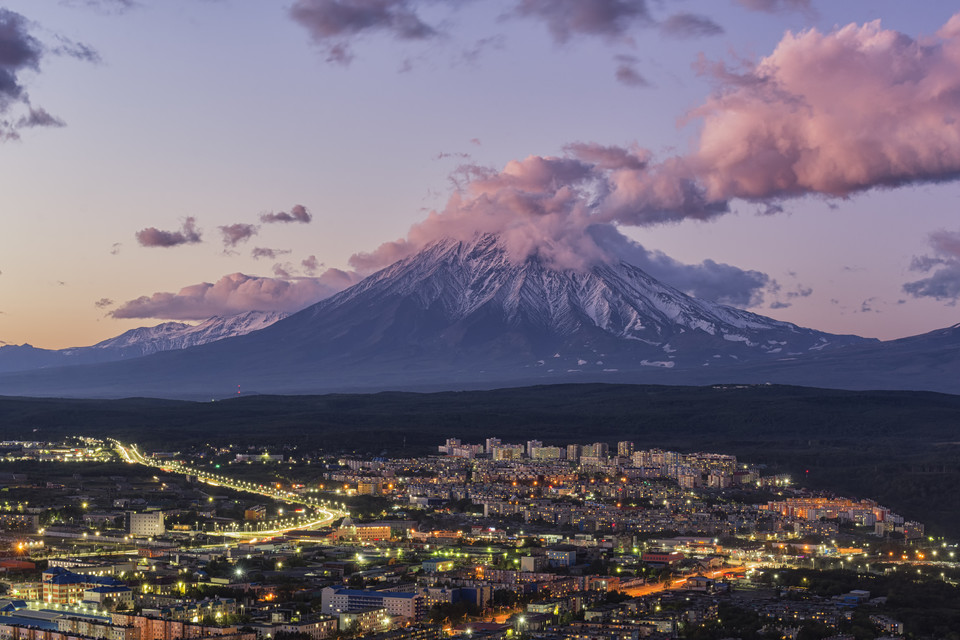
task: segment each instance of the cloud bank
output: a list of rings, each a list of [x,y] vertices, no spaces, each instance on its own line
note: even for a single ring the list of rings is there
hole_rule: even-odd
[[[332,269],[315,278],[283,279],[251,276],[240,273],[234,273],[223,277],[215,283],[206,282],[184,287],[178,293],[161,292],[127,301],[108,314],[117,319],[138,318],[151,318],[175,320],[202,320],[217,315],[232,315],[252,310],[294,312],[313,304],[355,283],[358,279],[354,274]]]
[[[773,53],[751,66],[739,69],[701,59],[697,68],[716,84],[715,92],[687,118],[700,124],[700,134],[689,154],[659,159],[643,148],[579,143],[568,145],[561,156],[533,156],[509,162],[501,171],[470,165],[459,168],[457,188],[444,207],[413,226],[405,237],[382,245],[373,252],[353,255],[349,264],[364,274],[400,259],[442,236],[468,240],[477,232],[499,233],[506,241],[512,258],[519,260],[535,254],[561,268],[585,268],[598,261],[617,259],[617,253],[599,245],[587,229],[596,225],[641,227],[688,220],[708,220],[731,212],[734,200],[756,203],[769,213],[782,212],[784,201],[810,195],[829,198],[844,197],[871,189],[953,180],[960,174],[960,53],[960,13],[929,39],[919,41],[875,23],[845,26],[824,34],[814,29],[785,35]],[[742,272],[750,283],[718,298],[733,300],[763,284],[756,272]],[[648,266],[677,267],[651,254],[644,257]],[[716,273],[721,265],[705,265],[701,268]],[[683,270],[673,268],[678,283]]]
[[[739,73],[701,60],[700,71],[717,81],[717,92],[691,115],[704,121],[698,149],[686,168],[700,183],[707,199],[792,197],[812,193],[841,196],[877,187],[956,179],[960,170],[960,122],[956,117],[960,104],[960,16],[955,16],[932,38],[921,42],[895,31],[882,29],[879,20],[860,26],[853,24],[825,34],[814,30],[786,34],[774,52],[755,66]]]

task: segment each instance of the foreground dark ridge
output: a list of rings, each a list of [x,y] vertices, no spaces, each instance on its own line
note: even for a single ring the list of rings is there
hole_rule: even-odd
[[[214,402],[199,402],[137,398],[106,400],[0,397],[0,434],[6,439],[22,438],[35,430],[49,436],[82,433],[94,436],[124,437],[148,444],[218,441],[256,444],[293,439],[307,446],[372,452],[374,448],[398,449],[400,433],[411,448],[434,446],[439,436],[478,437],[487,435],[578,441],[588,432],[591,439],[632,439],[652,445],[696,445],[819,439],[904,439],[922,444],[960,439],[960,396],[924,392],[850,391],[769,385],[714,385],[705,387],[601,384],[564,384],[477,391],[422,393],[398,392],[287,396],[251,395]]]
[[[18,398],[0,398],[0,434],[5,439],[52,439],[65,435],[109,435],[157,449],[188,446],[192,443],[217,442],[271,446],[295,443],[306,449],[353,450],[364,453],[425,454],[449,436],[475,442],[494,435],[515,442],[535,437],[548,443],[633,440],[638,446],[725,452],[774,465],[801,478],[811,471],[803,483],[861,497],[870,497],[932,525],[933,531],[960,534],[960,457],[960,397],[926,392],[857,392],[777,386],[676,387],[584,384],[546,386],[488,391],[419,394],[390,392],[367,395],[253,396],[212,403],[135,399],[109,401]]]

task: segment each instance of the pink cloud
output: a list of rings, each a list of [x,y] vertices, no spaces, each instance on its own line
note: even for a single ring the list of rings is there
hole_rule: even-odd
[[[535,252],[558,264],[578,268],[601,257],[601,253],[583,231],[590,222],[590,213],[584,194],[597,179],[594,165],[572,157],[550,157],[532,156],[522,161],[512,161],[500,172],[471,167],[467,172],[474,177],[452,196],[442,212],[431,212],[427,219],[413,226],[406,238],[383,244],[373,252],[351,256],[350,265],[361,272],[371,272],[416,251],[437,238],[450,237],[466,240],[478,232],[498,233],[506,242],[512,258],[519,260]]]
[[[703,71],[713,73],[719,83],[716,93],[691,115],[704,121],[698,149],[691,161],[708,199],[789,197],[812,193],[842,196],[880,186],[953,179],[960,173],[960,50],[960,20],[955,16],[939,33],[938,38],[921,42],[895,31],[882,29],[879,20],[860,26],[852,24],[826,34],[812,29],[798,34],[787,33],[773,53],[739,76],[715,67]]]
[[[869,189],[956,179],[960,172],[960,13],[930,38],[921,42],[896,31],[882,29],[879,22],[841,27],[825,34],[814,29],[785,35],[773,53],[741,71],[701,60],[698,68],[716,82],[715,93],[687,119],[701,121],[700,137],[689,154],[658,160],[641,148],[579,143],[567,145],[562,156],[533,156],[510,162],[500,171],[466,164],[457,171],[457,189],[443,208],[412,227],[406,237],[383,245],[372,252],[353,256],[350,265],[367,273],[405,256],[440,236],[467,239],[479,232],[499,233],[508,242],[511,258],[520,259],[535,253],[559,266],[577,268],[609,257],[584,231],[595,224],[647,226],[692,219],[707,220],[730,212],[730,200],[741,199],[761,204],[771,215],[783,210],[780,201],[812,194],[840,198]],[[553,16],[543,3],[530,2],[530,11]],[[754,8],[776,9],[779,3],[753,3]]]
[[[294,312],[313,304],[353,284],[360,279],[354,274],[336,269],[331,269],[314,278],[283,279],[251,276],[239,273],[224,276],[214,284],[206,282],[184,287],[178,293],[160,292],[128,301],[110,313],[113,318],[149,318],[179,320],[202,320],[217,315],[232,315],[252,310]]]

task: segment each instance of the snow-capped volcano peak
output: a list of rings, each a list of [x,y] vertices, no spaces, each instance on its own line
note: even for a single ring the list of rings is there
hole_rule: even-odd
[[[807,350],[834,337],[720,304],[695,299],[624,262],[599,263],[584,270],[560,270],[548,267],[536,254],[515,263],[498,237],[487,233],[467,242],[445,239],[433,243],[420,252],[382,270],[357,285],[317,305],[316,310],[349,303],[353,300],[399,297],[412,300],[421,308],[441,312],[448,323],[464,322],[480,312],[489,319],[496,318],[508,327],[529,326],[558,337],[571,336],[583,331],[601,332],[612,338],[635,340],[663,347],[680,335],[710,337],[766,351],[785,351],[787,337],[791,348]]]

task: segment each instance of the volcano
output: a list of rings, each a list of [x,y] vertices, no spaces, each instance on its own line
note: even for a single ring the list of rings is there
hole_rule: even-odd
[[[108,397],[139,395],[166,397],[221,397],[239,388],[253,392],[297,394],[347,390],[469,388],[579,379],[599,380],[631,372],[645,380],[670,384],[732,377],[727,372],[746,366],[788,361],[876,341],[824,333],[689,296],[623,261],[602,262],[581,270],[557,269],[535,254],[516,261],[497,235],[479,235],[470,242],[444,239],[374,274],[346,290],[260,330],[200,346],[114,363],[0,376],[0,394]]]

